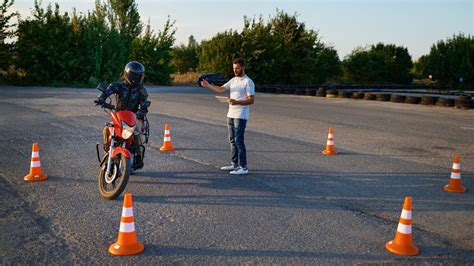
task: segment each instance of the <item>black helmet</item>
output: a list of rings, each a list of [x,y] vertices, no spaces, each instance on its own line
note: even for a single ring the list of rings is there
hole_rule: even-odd
[[[124,73],[123,75],[125,80],[128,85],[135,86],[141,86],[143,82],[145,71],[145,70],[144,66],[140,63],[136,61],[131,61],[125,66]]]

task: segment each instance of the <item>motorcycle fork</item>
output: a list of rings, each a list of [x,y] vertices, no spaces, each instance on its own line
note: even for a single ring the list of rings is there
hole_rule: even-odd
[[[111,155],[114,148],[114,139],[112,136],[109,150],[109,153],[107,165],[107,170],[106,174],[109,176],[111,171],[112,165],[112,157]]]

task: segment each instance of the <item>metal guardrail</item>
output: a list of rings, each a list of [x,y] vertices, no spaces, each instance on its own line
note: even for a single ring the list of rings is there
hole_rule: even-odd
[[[256,85],[256,92],[260,92],[279,94],[290,94],[311,96],[333,98],[346,98],[385,101],[400,102],[414,104],[433,105],[449,107],[456,107],[460,109],[469,109],[474,108],[473,91],[446,90],[446,88],[436,87],[438,88],[416,85],[370,85],[366,86],[358,85],[333,85],[335,86],[327,85]]]
[[[414,91],[421,92],[428,92],[432,94],[455,95],[469,95],[474,96],[474,91],[458,90],[452,90],[443,86],[437,85],[390,85],[385,84],[377,85],[361,85],[357,84],[349,85],[329,85],[325,84],[303,85],[271,85],[259,84],[255,87],[267,88],[284,89],[293,89],[297,90],[304,89],[314,89],[323,88],[327,90],[334,90],[341,91],[339,90],[356,91],[389,92],[393,91],[410,93]]]

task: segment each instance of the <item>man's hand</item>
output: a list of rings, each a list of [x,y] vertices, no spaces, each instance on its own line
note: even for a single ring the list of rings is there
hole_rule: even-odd
[[[205,79],[203,79],[200,83],[202,87],[209,88],[209,84],[210,85],[208,81]]]
[[[233,99],[229,99],[228,102],[230,105],[237,105],[237,100]]]

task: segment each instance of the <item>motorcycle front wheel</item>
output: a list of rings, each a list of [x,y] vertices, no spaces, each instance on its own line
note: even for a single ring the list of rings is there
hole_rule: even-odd
[[[105,163],[101,168],[99,175],[98,186],[100,194],[103,198],[108,199],[114,199],[120,195],[126,187],[131,171],[132,166],[131,164],[131,160],[127,158],[121,154],[119,154],[112,158],[111,162],[112,166],[111,171],[109,175],[107,173],[107,164]],[[106,162],[108,161],[108,158],[105,158]]]

